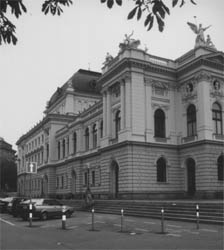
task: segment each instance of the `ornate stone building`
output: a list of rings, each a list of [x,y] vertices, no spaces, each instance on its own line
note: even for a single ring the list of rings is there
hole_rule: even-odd
[[[223,122],[224,112],[224,54],[212,47],[206,46],[198,46],[177,59],[173,60],[154,56],[139,48],[140,41],[131,39],[120,44],[120,50],[115,58],[108,54],[101,73],[83,70],[77,72],[60,88],[52,95],[45,111],[45,118],[17,141],[19,162],[18,167],[18,190],[21,195],[26,195],[31,190],[33,196],[65,197],[82,198],[88,186],[95,198],[148,199],[156,198],[213,197],[221,197],[223,186],[224,142],[224,127]],[[30,161],[38,162],[38,173],[32,175],[31,179],[25,172],[25,164]]]

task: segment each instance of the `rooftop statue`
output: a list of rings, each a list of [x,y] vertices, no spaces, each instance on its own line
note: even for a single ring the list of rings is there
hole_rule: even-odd
[[[213,43],[209,34],[207,35],[206,44],[207,46],[215,49],[215,47]]]
[[[130,37],[132,37],[134,33],[132,30],[132,33],[129,35],[125,34],[125,38],[123,42],[124,43],[120,43],[119,47],[121,50],[122,52],[124,49],[128,49],[133,48],[137,49],[137,48],[140,44],[140,40],[136,40]]]
[[[193,32],[197,35],[196,38],[195,43],[195,47],[204,46],[208,46],[208,44],[205,40],[204,33],[210,26],[211,28],[211,25],[207,27],[205,27],[203,28],[202,24],[198,24],[200,25],[198,26],[195,24],[188,22],[187,23]]]

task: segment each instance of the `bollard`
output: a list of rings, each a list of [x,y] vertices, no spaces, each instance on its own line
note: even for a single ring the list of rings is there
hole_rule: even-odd
[[[65,214],[66,210],[65,206],[62,206],[62,229],[66,229],[66,212]]]
[[[165,233],[164,226],[164,210],[162,207],[161,212],[161,232],[162,234]]]
[[[92,231],[96,230],[94,228],[94,213],[95,211],[93,207],[92,209]]]
[[[121,232],[123,232],[123,219],[124,211],[122,207],[121,212]]]
[[[32,203],[30,203],[29,206],[29,227],[32,227]]]
[[[199,229],[199,205],[196,205],[196,221],[197,229]]]

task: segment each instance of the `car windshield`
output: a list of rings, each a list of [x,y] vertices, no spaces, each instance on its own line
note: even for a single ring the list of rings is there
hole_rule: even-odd
[[[31,199],[32,204],[41,205],[43,204],[43,199]],[[29,204],[30,203],[30,199],[27,200],[21,203],[25,204]]]

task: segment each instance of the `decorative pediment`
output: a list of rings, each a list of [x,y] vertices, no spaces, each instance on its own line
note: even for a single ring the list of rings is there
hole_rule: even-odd
[[[208,61],[218,63],[224,65],[224,56],[220,54],[218,55],[211,55],[206,57],[205,59]]]

